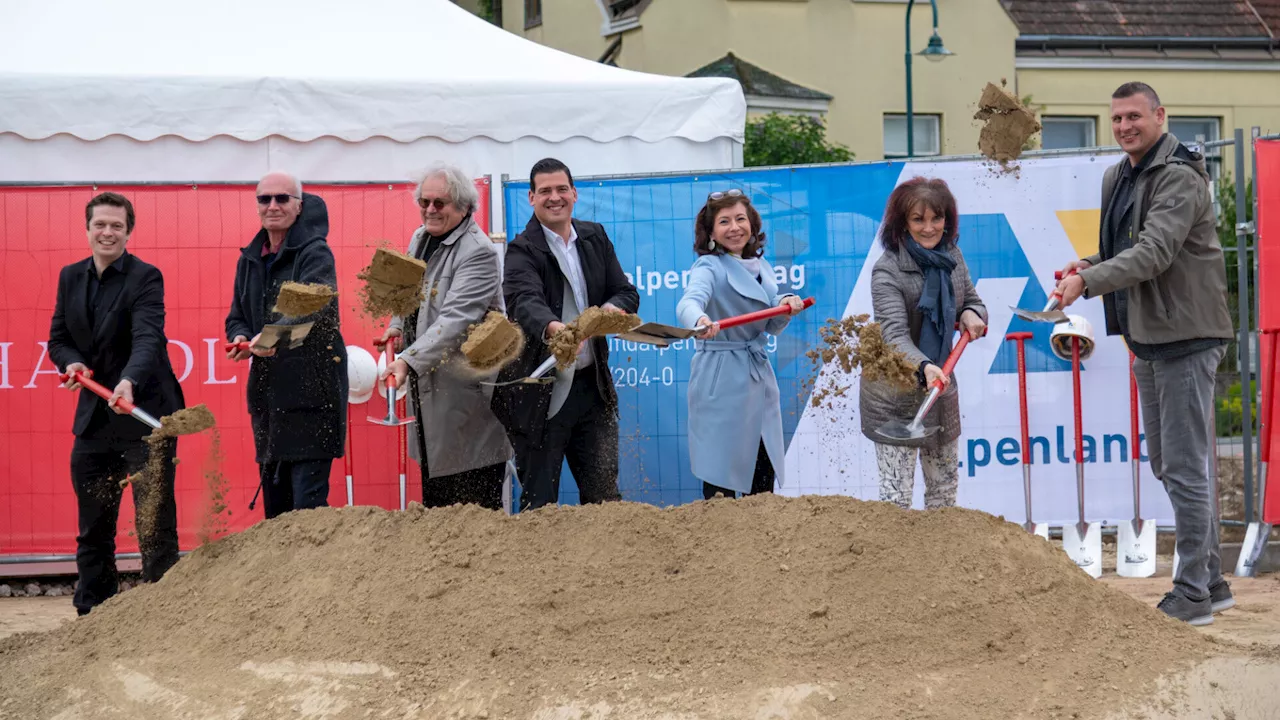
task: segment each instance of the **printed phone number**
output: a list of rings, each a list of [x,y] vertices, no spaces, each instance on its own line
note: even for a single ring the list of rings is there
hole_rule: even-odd
[[[648,368],[639,368],[634,367],[622,368],[618,367],[612,368],[614,377],[615,387],[630,387],[656,385],[670,386],[674,384],[674,368],[667,366],[651,375]]]

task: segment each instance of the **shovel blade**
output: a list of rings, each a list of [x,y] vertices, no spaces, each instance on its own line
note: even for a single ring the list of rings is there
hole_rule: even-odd
[[[617,337],[627,341],[652,345],[658,347],[667,347],[673,340],[677,341],[687,339],[697,334],[698,330],[672,326],[653,322],[647,322],[627,332],[617,334]]]
[[[1010,306],[1016,317],[1032,322],[1047,322],[1056,324],[1068,321],[1068,317],[1064,312],[1059,310],[1041,311],[1032,311]]]
[[[1026,522],[1022,525],[1026,531],[1031,534],[1039,537],[1045,540],[1049,540],[1049,525],[1042,523]]]
[[[1102,555],[1101,528],[1098,523],[1064,525],[1063,530],[1063,547],[1069,558],[1082,570],[1094,578],[1102,577]]]
[[[1252,522],[1247,525],[1246,533],[1241,545],[1240,553],[1234,573],[1236,577],[1254,577],[1256,573],[1256,566],[1267,545],[1272,527],[1270,523]]]
[[[921,444],[941,429],[939,426],[918,426],[898,421],[889,421],[876,430],[876,435],[888,442],[906,445]]]
[[[1153,521],[1136,519],[1122,522],[1118,525],[1116,572],[1123,577],[1152,577],[1156,571],[1156,525]]]

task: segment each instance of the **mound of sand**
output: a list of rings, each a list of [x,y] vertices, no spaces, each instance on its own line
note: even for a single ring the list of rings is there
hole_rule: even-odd
[[[387,316],[405,316],[418,309],[425,298],[421,286],[426,267],[424,262],[388,247],[381,247],[376,249],[370,264],[356,275],[364,283],[358,292],[363,310],[370,318],[379,318]]]
[[[282,284],[273,311],[280,313],[286,317],[301,317],[315,313],[324,308],[337,294],[333,289],[323,283],[313,283],[307,284],[289,281]]]
[[[578,347],[583,340],[596,336],[624,333],[634,329],[643,323],[636,314],[610,312],[597,307],[589,307],[574,320],[559,331],[550,339],[549,348],[557,360],[557,367],[562,370],[572,365],[577,355]]]
[[[524,336],[519,327],[500,312],[490,311],[482,322],[472,326],[461,348],[470,366],[476,369],[488,371],[502,367],[519,356],[524,347]]]
[[[1016,96],[1004,89],[1003,79],[1001,87],[989,82],[985,87],[979,102],[979,109],[973,118],[984,121],[979,138],[979,151],[986,157],[1006,167],[1010,161],[1018,159],[1027,140],[1042,128],[1034,112],[1026,108]]]
[[[158,582],[114,597],[87,616],[48,633],[19,635],[0,642],[0,711],[45,718],[613,718],[1072,718],[1123,708],[1156,690],[1157,677],[1215,653],[1202,635],[1080,572],[1059,549],[998,518],[971,510],[912,511],[845,498],[757,496],[663,508],[633,503],[548,508],[511,517],[472,506],[390,512],[364,506],[294,512],[195,550]]]

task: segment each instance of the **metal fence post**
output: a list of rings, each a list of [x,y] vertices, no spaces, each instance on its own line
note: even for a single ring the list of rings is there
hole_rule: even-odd
[[[1250,144],[1252,192],[1249,193],[1252,207],[1250,226],[1251,234],[1254,305],[1254,331],[1258,333],[1258,341],[1254,348],[1254,362],[1259,374],[1258,391],[1255,396],[1260,412],[1258,422],[1258,482],[1259,488],[1263,482],[1261,463],[1261,443],[1265,441],[1262,436],[1261,417],[1262,388],[1263,382],[1261,374],[1264,370],[1261,355],[1261,350],[1260,259],[1260,240],[1258,232],[1257,155],[1256,144],[1261,134],[1260,127],[1254,125],[1251,129],[1251,139]],[[1263,500],[1260,496],[1255,507],[1257,517],[1246,517],[1246,522],[1261,521]]]
[[[1253,474],[1252,459],[1253,425],[1252,402],[1253,398],[1249,344],[1250,319],[1248,283],[1249,279],[1248,252],[1249,227],[1244,215],[1249,203],[1246,192],[1244,131],[1237,127],[1234,132],[1236,204],[1236,224],[1239,334],[1237,357],[1240,368],[1243,447],[1243,471],[1244,511],[1246,522],[1253,519]]]

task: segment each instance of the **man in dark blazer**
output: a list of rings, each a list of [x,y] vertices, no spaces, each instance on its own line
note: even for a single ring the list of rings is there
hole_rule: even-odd
[[[150,449],[143,439],[151,429],[115,406],[122,398],[158,418],[184,408],[184,397],[169,360],[165,330],[164,286],[161,271],[125,251],[135,224],[134,210],[128,198],[104,191],[86,204],[86,225],[91,257],[61,269],[48,348],[53,363],[66,374],[80,372],[114,391],[110,403],[88,391],[80,392],[73,427],[75,438],[71,458],[71,476],[78,503],[77,569],[79,575],[73,603],[81,616],[119,591],[114,547],[119,509],[123,493],[122,480],[145,467]],[[174,487],[177,438],[158,445],[165,456],[162,478],[132,485],[144,582],[158,581],[179,558]],[[73,377],[64,385],[73,390],[80,388]],[[143,513],[155,509],[155,518],[144,519]]]
[[[526,227],[508,246],[505,258],[504,295],[509,317],[519,324],[527,338],[523,355],[502,371],[499,382],[528,376],[551,354],[546,343],[561,328],[591,306],[618,313],[636,313],[639,308],[639,293],[623,272],[603,226],[571,217],[577,197],[569,167],[550,157],[532,166],[529,198],[535,214]],[[618,402],[608,361],[608,343],[602,336],[583,343],[573,366],[557,373],[554,385],[519,384],[496,388],[493,409],[507,429],[516,453],[517,474],[522,490],[520,509],[532,509],[558,501],[560,472],[566,458],[584,504],[622,499],[618,489]]]
[[[287,173],[276,171],[262,177],[254,197],[262,226],[238,258],[230,306],[225,323],[226,338],[232,342],[256,341],[265,325],[314,323],[303,344],[295,348],[284,347],[246,351],[233,349],[227,357],[241,361],[253,355],[247,383],[247,403],[253,430],[265,518],[270,519],[286,512],[327,506],[333,459],[342,457],[345,448],[348,388],[346,345],[340,332],[339,311],[336,296],[314,314],[289,318],[274,310],[280,289],[285,282],[326,285],[337,293],[335,258],[326,241],[329,227],[326,205],[321,197],[304,193],[299,179]]]

